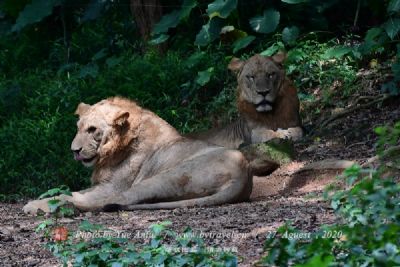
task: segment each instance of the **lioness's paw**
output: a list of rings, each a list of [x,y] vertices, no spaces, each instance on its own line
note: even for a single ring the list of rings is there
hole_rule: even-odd
[[[23,208],[24,213],[27,214],[36,215],[38,212],[40,210],[46,213],[49,213],[50,211],[47,201],[48,200],[35,200],[27,203]]]

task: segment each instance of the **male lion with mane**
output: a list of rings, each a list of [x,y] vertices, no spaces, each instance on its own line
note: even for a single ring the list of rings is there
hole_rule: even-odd
[[[86,190],[72,193],[72,196],[62,195],[57,197],[62,201],[71,203],[79,209],[84,211],[121,209],[125,210],[146,209],[169,209],[193,206],[208,206],[239,202],[248,200],[252,189],[252,177],[246,160],[240,152],[185,138],[180,135],[172,126],[150,111],[139,107],[135,102],[119,97],[113,97],[99,102],[91,106],[83,103],[79,104],[75,113],[80,116],[77,125],[78,130],[71,146],[75,159],[87,167],[94,167],[91,179],[93,186]],[[48,199],[33,200],[24,206],[24,212],[34,214],[39,210],[49,212]]]
[[[279,167],[279,163],[273,159],[261,149],[257,148],[252,148],[245,145],[263,143],[273,139],[291,139],[295,141],[300,139],[303,135],[299,110],[299,101],[296,89],[287,77],[283,68],[282,64],[287,54],[279,53],[271,57],[262,56],[257,54],[245,61],[234,58],[227,67],[237,74],[238,87],[237,88],[237,106],[239,114],[239,118],[227,126],[210,130],[205,132],[188,134],[187,136],[194,139],[203,140],[213,144],[233,149],[240,149],[248,160],[251,168],[254,175],[267,175]]]
[[[205,132],[188,134],[188,137],[196,139],[204,140],[210,143],[230,148],[236,149],[245,144],[251,144],[265,142],[275,138],[288,138],[293,140],[297,140],[301,138],[303,134],[299,112],[299,101],[296,90],[291,81],[287,78],[284,70],[282,64],[286,57],[284,53],[279,53],[271,57],[262,56],[258,54],[253,56],[246,61],[242,61],[236,58],[233,59],[227,67],[237,74],[238,87],[237,88],[237,106],[239,114],[239,118],[232,123],[224,127],[210,130]]]

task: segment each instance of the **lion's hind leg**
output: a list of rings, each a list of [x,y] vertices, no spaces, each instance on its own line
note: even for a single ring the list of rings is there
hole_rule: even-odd
[[[235,194],[232,187],[228,187],[212,195],[207,196],[198,198],[175,201],[155,203],[147,203],[126,205],[112,204],[104,206],[104,211],[111,211],[124,210],[128,211],[137,210],[144,210],[167,209],[171,209],[189,207],[206,207],[224,204],[227,203],[234,203],[239,201],[231,196]]]
[[[247,200],[251,192],[251,186],[252,176],[249,170],[247,162],[240,152],[221,148],[184,162],[173,168],[164,171],[131,186],[131,188],[123,193],[124,199],[122,202],[116,202],[115,205],[105,205],[105,210],[110,210],[121,209],[125,210],[142,209],[171,209],[180,207],[195,206],[208,206],[217,205],[225,203],[232,203]]]

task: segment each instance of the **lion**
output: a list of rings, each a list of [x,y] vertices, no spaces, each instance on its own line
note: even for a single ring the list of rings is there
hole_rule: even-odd
[[[249,162],[254,175],[267,175],[271,173],[281,165],[271,158],[258,148],[251,147],[250,150],[248,145],[263,143],[275,139],[289,139],[296,141],[302,138],[303,134],[302,124],[299,113],[299,101],[296,88],[286,75],[282,65],[287,55],[281,52],[270,57],[257,54],[245,61],[233,58],[227,68],[237,74],[237,105],[239,116],[237,120],[226,126],[199,133],[191,133],[185,136],[195,139],[202,140],[217,145],[232,149],[240,149]]]
[[[282,64],[286,57],[285,53],[278,53],[273,56],[264,56],[257,54],[245,61],[233,58],[227,68],[237,74],[237,105],[239,117],[236,121],[224,127],[209,130],[205,132],[188,134],[187,136],[192,138],[206,141],[213,144],[233,149],[238,149],[241,145],[260,143],[268,141],[275,138],[280,138],[291,139],[295,141],[299,140],[303,135],[302,125],[299,113],[299,100],[297,95],[297,91],[292,82],[287,78],[284,70]]]
[[[71,144],[71,149],[75,159],[87,167],[94,167],[91,179],[92,187],[83,191],[73,192],[72,196],[62,195],[57,198],[64,202],[70,202],[78,209],[84,211],[104,210],[169,209],[184,207],[217,205],[247,201],[250,196],[252,188],[252,176],[247,162],[241,152],[208,144],[202,141],[191,140],[182,136],[168,123],[150,111],[142,108],[134,102],[125,98],[117,97],[112,97],[92,105],[80,103],[75,113],[80,116],[77,125],[77,133]],[[38,210],[49,212],[48,199],[30,201],[23,209],[25,213],[36,214]]]

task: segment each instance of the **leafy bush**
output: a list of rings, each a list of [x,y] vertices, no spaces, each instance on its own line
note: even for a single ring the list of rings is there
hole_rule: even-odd
[[[84,220],[79,227],[77,232],[70,232],[64,227],[54,227],[52,239],[46,245],[53,253],[57,257],[61,259],[65,266],[135,266],[228,266],[237,266],[237,257],[230,252],[214,250],[206,246],[204,242],[201,238],[195,236],[189,227],[183,233],[179,234],[169,229],[171,222],[164,222],[157,224],[151,225],[149,233],[144,234],[150,239],[143,244],[136,244],[130,241],[128,237],[99,225],[94,225]]]
[[[272,264],[280,266],[381,266],[396,266],[400,264],[400,238],[399,234],[400,228],[400,185],[395,174],[389,172],[389,177],[382,177],[383,175],[388,176],[387,169],[384,165],[377,169],[364,169],[358,166],[354,166],[344,171],[343,176],[349,189],[336,192],[330,197],[332,207],[342,219],[342,223],[330,226],[324,226],[306,240],[295,238],[289,239],[290,236],[295,237],[301,235],[299,231],[287,225],[279,228],[276,236],[267,240],[265,244],[267,255],[261,260],[261,264]],[[378,130],[381,136],[378,144],[390,139],[392,144],[399,142],[399,122],[394,128],[386,127],[387,131]],[[382,155],[382,150],[378,150],[378,155]],[[397,161],[400,157],[397,152]]]

